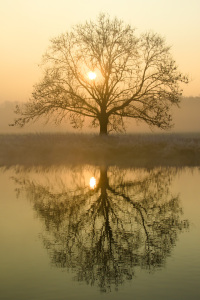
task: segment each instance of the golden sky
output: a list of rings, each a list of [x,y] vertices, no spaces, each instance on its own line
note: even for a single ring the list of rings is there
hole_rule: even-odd
[[[172,50],[173,56],[179,67],[182,72],[188,74],[191,80],[190,84],[184,87],[183,96],[200,96],[200,19],[199,15],[200,9],[200,0],[98,0],[1,0],[0,3],[0,40],[1,44],[0,49],[0,103],[7,101],[24,101],[28,99],[31,93],[33,85],[40,79],[40,70],[37,65],[41,62],[42,56],[48,47],[50,39],[59,35],[70,29],[72,25],[92,19],[95,20],[100,12],[108,13],[111,17],[115,16],[130,24],[137,29],[138,34],[145,31],[152,30],[165,37],[167,44],[172,46]]]

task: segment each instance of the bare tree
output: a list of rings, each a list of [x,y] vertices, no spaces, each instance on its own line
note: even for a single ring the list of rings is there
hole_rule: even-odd
[[[82,127],[85,117],[90,117],[92,126],[100,126],[100,134],[106,134],[112,130],[119,131],[126,128],[124,122],[126,118],[134,118],[145,122],[149,125],[166,129],[171,127],[171,116],[170,109],[173,104],[178,105],[182,91],[179,86],[181,82],[188,83],[188,78],[179,72],[170,52],[170,47],[166,46],[164,39],[157,34],[149,32],[136,36],[135,29],[116,18],[112,20],[104,14],[100,14],[96,23],[91,21],[84,24],[75,26],[71,31],[51,40],[51,44],[47,52],[44,56],[42,65],[44,73],[44,77],[39,84],[35,85],[31,99],[21,107],[16,107],[16,113],[20,115],[13,124],[23,126],[31,120],[36,120],[42,115],[59,123],[66,117],[74,127]]]

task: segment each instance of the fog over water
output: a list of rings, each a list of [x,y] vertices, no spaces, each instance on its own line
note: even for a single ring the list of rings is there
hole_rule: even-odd
[[[2,299],[17,300],[36,299],[41,300],[68,299],[110,299],[162,299],[199,299],[199,273],[200,267],[199,252],[200,248],[199,233],[200,224],[199,220],[200,196],[199,182],[200,176],[199,167],[183,167],[191,164],[195,150],[200,149],[196,136],[176,136],[176,142],[171,138],[139,136],[111,137],[102,139],[98,137],[84,136],[51,135],[41,136],[30,135],[20,136],[14,135],[0,140],[6,147],[6,140],[11,147],[7,147],[7,158],[10,154],[9,164],[4,155],[4,167],[0,167],[0,184],[1,256],[0,288]],[[155,158],[152,169],[150,162],[153,154],[149,152],[154,142],[156,154],[164,154],[162,144],[174,145],[173,150],[177,148],[180,158],[174,156],[169,159],[160,159],[160,164],[177,163],[177,167],[163,166],[155,167]],[[137,145],[144,148],[144,155],[137,155],[133,148]],[[77,156],[80,145],[84,156],[78,158],[76,162],[72,158]],[[58,146],[52,146],[55,152],[50,154],[46,152],[56,141]],[[92,187],[89,183],[92,176],[96,179],[96,185]],[[95,162],[95,153],[102,159]],[[131,157],[130,149],[134,158],[126,165]],[[70,157],[69,149],[73,150]],[[69,156],[70,160],[63,159]],[[124,148],[127,152],[124,156]],[[166,149],[169,155],[170,149]],[[2,150],[0,154],[2,160]]]

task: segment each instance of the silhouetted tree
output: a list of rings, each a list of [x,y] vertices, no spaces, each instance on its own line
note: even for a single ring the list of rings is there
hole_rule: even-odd
[[[43,234],[43,241],[51,257],[52,263],[58,267],[75,270],[75,278],[80,281],[86,281],[89,285],[97,284],[102,291],[110,290],[112,285],[116,288],[126,280],[131,279],[134,275],[134,266],[139,266],[150,271],[162,266],[166,258],[175,244],[178,233],[188,226],[188,222],[179,218],[182,212],[178,197],[170,194],[170,186],[174,170],[166,169],[158,169],[147,172],[132,172],[128,179],[125,172],[112,167],[108,172],[106,167],[102,167],[96,187],[92,189],[84,184],[83,180],[79,181],[74,177],[73,187],[66,189],[64,184],[60,184],[61,189],[53,190],[49,180],[47,185],[37,183],[29,178],[16,179],[20,190],[25,189],[27,197],[31,200],[38,215],[46,225],[46,230]]]
[[[149,32],[137,37],[133,28],[116,18],[112,20],[104,14],[100,14],[96,23],[88,22],[82,25],[74,26],[72,30],[56,38],[52,39],[51,44],[43,60],[44,76],[40,83],[36,85],[30,101],[15,110],[20,115],[15,121],[15,125],[23,126],[31,120],[35,120],[42,116],[53,118],[56,123],[60,122],[65,118],[69,119],[74,127],[81,127],[86,116],[92,120],[91,125],[100,127],[100,135],[112,130],[118,131],[125,129],[124,118],[133,118],[145,122],[150,126],[155,126],[165,130],[171,126],[171,118],[170,109],[172,105],[178,105],[181,92],[179,86],[181,82],[187,83],[188,79],[179,72],[170,52],[170,47],[166,46],[164,39],[157,34]]]

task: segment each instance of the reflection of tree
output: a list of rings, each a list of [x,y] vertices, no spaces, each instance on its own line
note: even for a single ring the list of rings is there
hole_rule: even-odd
[[[76,177],[74,181],[74,188],[68,189],[61,183],[62,189],[56,191],[52,189],[50,184],[40,184],[28,178],[16,181],[20,184],[20,189],[25,188],[28,197],[33,203],[38,215],[45,223],[45,232],[43,236],[44,244],[51,256],[52,263],[58,267],[70,269],[75,272],[76,280],[85,281],[89,284],[98,284],[102,291],[108,290],[113,286],[118,287],[125,279],[132,279],[134,267],[139,266],[151,271],[163,265],[177,239],[177,234],[184,228],[188,226],[188,222],[180,219],[182,212],[178,197],[171,195],[170,190],[171,178],[175,170],[169,169],[159,169],[147,171],[123,171],[113,168],[108,169],[102,166],[96,188],[92,190],[83,183],[76,184]]]

